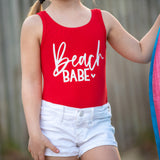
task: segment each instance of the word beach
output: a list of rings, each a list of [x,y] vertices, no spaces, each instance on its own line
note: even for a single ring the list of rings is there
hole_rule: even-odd
[[[90,54],[88,57],[88,62],[86,59],[86,53],[82,56],[77,57],[77,55],[73,55],[71,59],[68,59],[70,58],[64,56],[66,49],[66,43],[64,42],[61,43],[56,54],[55,45],[53,42],[53,53],[55,65],[55,68],[53,72],[53,76],[55,76],[55,77],[62,73],[63,75],[63,82],[72,82],[73,80],[77,82],[80,81],[90,81],[90,78],[94,78],[96,74],[94,73],[90,75],[88,73],[89,70],[93,72],[96,65],[99,66],[100,57],[102,59],[104,59],[104,57],[99,53],[100,49],[100,40],[98,40],[96,57],[93,56],[95,55]],[[72,71],[67,70],[66,68],[69,63],[71,63],[73,67],[71,70]],[[75,69],[74,67],[78,66],[76,65],[80,65],[80,66],[84,65],[85,67],[85,69]],[[92,66],[91,64],[91,60],[92,61],[94,62]]]

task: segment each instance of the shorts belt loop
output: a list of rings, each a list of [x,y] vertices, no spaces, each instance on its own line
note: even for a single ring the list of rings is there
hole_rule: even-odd
[[[93,122],[94,111],[94,107],[92,107],[91,114],[91,122]]]
[[[74,117],[75,115],[75,119],[77,122],[78,118],[79,109],[77,109],[76,108],[75,113]]]
[[[65,109],[65,106],[63,106],[63,111],[62,109],[63,114],[62,112],[61,122],[63,122]]]

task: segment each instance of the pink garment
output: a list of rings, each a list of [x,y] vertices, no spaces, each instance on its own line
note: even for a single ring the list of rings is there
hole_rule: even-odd
[[[160,37],[158,40],[155,56],[154,58],[153,71],[153,83],[152,81],[153,87],[153,97],[155,108],[156,115],[157,119],[158,129],[160,134]]]

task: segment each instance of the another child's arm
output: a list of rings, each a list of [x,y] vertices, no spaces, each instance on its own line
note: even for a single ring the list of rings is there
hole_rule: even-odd
[[[107,36],[108,41],[113,48],[121,55],[131,61],[139,63],[146,63],[150,62],[154,45],[154,44],[158,30],[160,26],[160,14],[157,18],[154,24],[147,34],[143,37],[140,41],[138,40],[126,31],[116,18],[108,12],[103,10],[102,9],[102,13],[105,25],[108,31]]]
[[[22,27],[21,36],[21,56],[22,78],[22,98],[24,110],[25,115],[29,134],[29,145],[28,147],[34,159],[44,159],[44,153],[45,147],[49,148],[55,152],[56,151],[56,147],[52,145],[49,141],[42,133],[40,127],[40,111],[42,91],[42,75],[41,71],[40,52],[40,36],[42,32],[42,26],[41,21],[38,15],[34,15],[27,18],[24,22]]]

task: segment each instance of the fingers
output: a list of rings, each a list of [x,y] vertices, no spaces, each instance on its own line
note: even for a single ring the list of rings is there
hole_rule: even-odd
[[[50,142],[48,138],[43,135],[42,136],[37,139],[38,138],[31,139],[29,140],[28,149],[28,150],[31,154],[34,160],[45,160],[45,148],[48,148],[52,150],[53,152],[58,153],[60,152],[58,148],[57,148]]]
[[[28,148],[28,151],[31,152],[31,150],[32,149]]]
[[[31,155],[34,160],[39,160],[38,157],[39,156],[31,152]]]
[[[37,153],[32,152],[30,148],[28,146],[28,151],[29,151],[31,155],[34,160],[45,160],[44,151],[39,151],[41,152]]]
[[[44,153],[40,153],[39,156],[39,160],[45,160],[45,158]]]
[[[38,155],[34,155],[34,160],[39,160],[38,157]]]
[[[35,160],[45,160],[45,158],[44,153],[35,154],[31,152],[32,158]]]
[[[53,152],[58,153],[59,153],[59,149],[57,148],[47,139],[46,142],[46,147],[47,147],[53,151]]]

